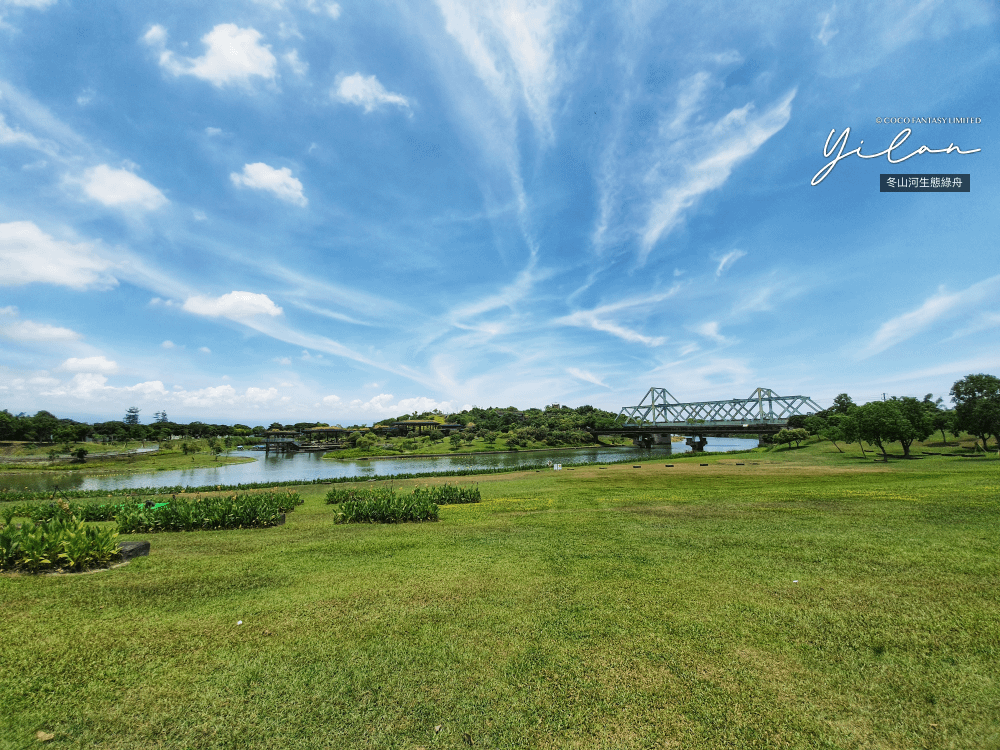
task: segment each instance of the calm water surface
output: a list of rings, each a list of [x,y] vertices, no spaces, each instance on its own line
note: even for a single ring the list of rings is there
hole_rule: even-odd
[[[119,475],[85,476],[68,474],[36,473],[13,476],[0,476],[0,488],[46,490],[58,486],[63,489],[112,489],[163,486],[195,486],[350,477],[363,479],[395,474],[504,467],[511,469],[551,461],[569,466],[574,464],[669,456],[671,452],[665,447],[643,449],[631,447],[595,447],[578,449],[463,456],[443,456],[431,458],[392,458],[373,460],[325,460],[320,453],[271,454],[249,451],[232,451],[229,455],[255,458],[253,463],[194,469]],[[709,437],[706,449],[709,453],[749,449],[757,446],[757,439]],[[691,450],[683,443],[673,443],[673,455]]]

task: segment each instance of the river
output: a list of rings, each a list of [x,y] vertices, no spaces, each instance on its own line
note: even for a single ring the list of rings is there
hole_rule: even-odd
[[[366,479],[393,474],[491,468],[516,468],[550,461],[565,465],[669,457],[671,453],[666,446],[644,449],[630,447],[592,447],[568,450],[526,451],[423,458],[389,458],[366,460],[325,460],[320,453],[267,454],[250,451],[231,451],[228,455],[255,458],[252,463],[184,470],[93,476],[68,473],[37,472],[0,476],[0,487],[12,489],[49,490],[57,486],[63,489],[114,489],[162,486],[195,486],[292,481],[325,478],[355,477]],[[757,439],[709,437],[705,452],[720,452],[749,449],[757,446]],[[672,443],[672,454],[676,455],[691,450],[683,443]]]

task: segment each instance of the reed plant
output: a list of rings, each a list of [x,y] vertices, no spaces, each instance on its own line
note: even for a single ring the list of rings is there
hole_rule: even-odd
[[[426,497],[415,493],[408,495],[398,495],[391,489],[380,491],[370,491],[364,496],[359,494],[356,498],[343,500],[339,503],[335,521],[339,523],[394,523],[438,521],[438,506]]]
[[[16,526],[10,522],[0,528],[0,570],[9,571],[18,570],[35,573],[50,570],[79,571],[97,567],[103,567],[120,558],[118,543],[118,532],[112,527],[100,527],[89,525],[74,517],[62,515],[40,523],[28,521]]]
[[[281,516],[301,503],[300,497],[295,492],[273,492],[271,493],[239,494],[188,499],[173,499],[168,503],[149,506],[145,504],[124,504],[117,506],[116,515],[118,530],[122,533],[151,533],[171,531],[215,530],[270,527],[278,524]]]
[[[463,487],[447,484],[415,489],[412,495],[424,498],[439,505],[448,505],[478,503],[482,500],[478,485]]]

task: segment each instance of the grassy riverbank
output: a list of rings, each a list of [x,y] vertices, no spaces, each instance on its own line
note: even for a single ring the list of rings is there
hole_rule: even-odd
[[[171,441],[167,446],[151,452],[136,452],[142,448],[156,447],[156,443],[141,443],[137,442],[110,444],[79,443],[68,446],[56,446],[10,443],[0,447],[0,485],[11,482],[18,474],[40,472],[68,472],[73,474],[136,473],[198,468],[252,462],[253,458],[228,456],[224,453],[216,455],[210,450],[208,441],[191,439],[184,441]],[[89,451],[83,461],[72,461],[69,456],[71,450],[81,447]],[[187,444],[188,452],[183,451],[181,446]]]
[[[278,529],[155,535],[151,556],[96,575],[0,578],[0,694],[0,747],[28,747],[39,729],[56,735],[50,747],[432,748],[485,747],[984,748],[1000,744],[1000,685],[996,672],[1000,626],[995,615],[1000,519],[1000,462],[944,457],[876,463],[820,445],[741,456],[693,457],[556,472],[526,472],[478,478],[482,504],[442,507],[438,524],[336,526],[322,486],[303,486],[304,504]]]
[[[526,439],[522,445],[511,447],[501,438],[489,443],[481,437],[454,443],[450,439],[432,440],[426,436],[418,438],[386,438],[379,446],[368,448],[340,448],[324,454],[323,459],[345,459],[391,457],[413,457],[500,453],[534,450],[568,450],[592,447],[621,446],[632,445],[631,441],[623,438],[602,438],[602,444],[596,443],[551,446],[545,442]]]

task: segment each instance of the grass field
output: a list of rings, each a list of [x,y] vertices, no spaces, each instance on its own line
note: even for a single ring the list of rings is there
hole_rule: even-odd
[[[321,485],[301,488],[307,501],[273,529],[149,535],[153,552],[122,567],[90,575],[0,576],[0,748],[35,747],[37,730],[55,735],[48,747],[152,748],[733,748],[1000,748],[1000,622],[997,603],[1000,580],[1000,461],[945,457],[877,464],[825,444],[792,451],[648,463],[479,477],[482,504],[442,507],[437,524],[335,525]],[[396,482],[403,489],[429,481]]]

